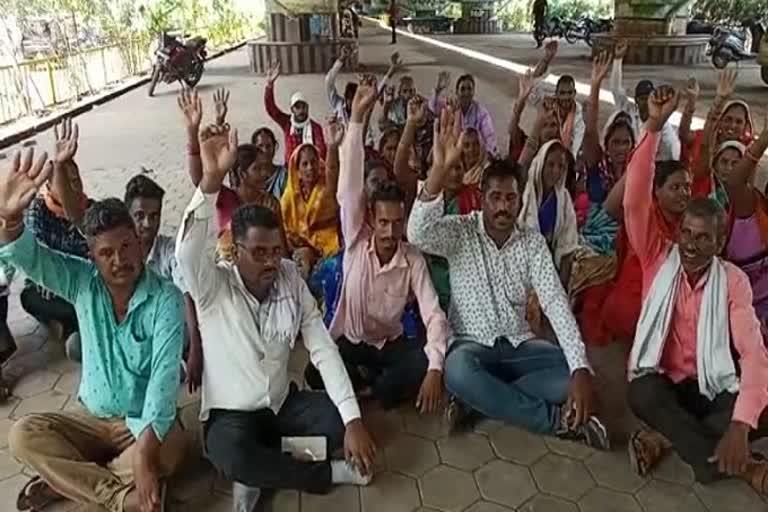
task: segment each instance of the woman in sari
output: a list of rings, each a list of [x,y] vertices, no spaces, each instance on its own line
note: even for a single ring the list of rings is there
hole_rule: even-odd
[[[378,156],[388,165],[390,169],[394,168],[396,154],[401,135],[401,130],[398,128],[390,128],[383,133],[379,141],[378,150]]]
[[[336,192],[338,172],[338,150],[332,147],[328,152],[329,162],[327,166],[320,158],[318,149],[311,144],[303,144],[295,149],[289,160],[287,185],[281,201],[281,209],[288,240],[293,248],[293,258],[299,265],[303,275],[307,278],[316,262],[323,258],[334,255],[340,248],[338,229],[338,206],[336,200]]]
[[[462,153],[462,162],[464,171],[463,180],[463,184],[479,187],[482,178],[483,172],[489,163],[488,153],[482,143],[480,135],[476,128],[469,127],[464,130]]]
[[[271,171],[264,183],[265,189],[270,193],[279,201],[285,189],[287,178],[287,170],[285,165],[278,164],[274,163],[278,142],[273,131],[266,127],[261,127],[252,134],[251,143],[264,153],[264,157],[268,160]]]
[[[753,140],[754,125],[749,107],[745,102],[738,100],[730,100],[735,88],[736,72],[724,71],[719,75],[715,98],[702,130],[690,133],[690,124],[698,93],[690,90],[693,86],[689,84],[688,101],[680,128],[680,136],[683,143],[683,158],[687,160],[689,167],[693,172],[692,192],[694,197],[711,197],[727,210],[728,194],[724,186],[713,171],[714,155],[726,142],[735,141],[748,146]]]

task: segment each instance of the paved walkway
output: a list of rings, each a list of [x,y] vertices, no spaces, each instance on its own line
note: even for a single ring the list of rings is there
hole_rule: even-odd
[[[369,411],[365,417],[381,448],[379,472],[368,488],[340,487],[326,497],[281,491],[269,505],[278,512],[404,512],[438,510],[448,512],[502,512],[512,510],[531,512],[701,512],[766,512],[768,505],[740,481],[727,481],[707,488],[694,484],[690,470],[674,456],[665,461],[650,478],[642,479],[631,474],[623,447],[612,453],[597,453],[588,448],[528,434],[490,421],[483,422],[470,434],[448,437],[439,418],[419,418],[410,405],[393,412]],[[154,169],[154,176],[167,190],[163,229],[172,233],[193,190],[184,171],[185,139],[175,101],[175,90],[163,85],[154,99],[148,99],[144,90],[136,90],[79,118],[82,140],[78,157],[88,192],[94,197],[121,196],[125,182],[143,167]],[[12,510],[16,494],[31,473],[7,455],[7,432],[13,420],[29,412],[68,409],[74,402],[79,379],[79,366],[64,360],[62,343],[48,339],[47,331],[22,312],[15,293],[10,300],[10,323],[21,350],[8,364],[7,373],[18,378],[11,401],[0,406],[0,511]],[[509,74],[457,54],[403,38],[398,48],[422,91],[430,89],[440,69],[447,68],[456,75],[469,71],[479,76],[478,92],[496,117],[497,130],[503,135],[515,82]],[[263,80],[248,73],[246,53],[242,50],[210,63],[200,87],[207,99],[218,86],[231,88],[230,122],[239,128],[243,139],[266,120],[262,104]],[[230,486],[202,462],[171,486],[171,511],[222,512],[231,510]],[[625,432],[631,422],[622,406],[623,354],[619,346],[593,353],[601,389],[613,391],[602,398],[606,414],[619,432]],[[316,118],[327,113],[322,76],[283,77],[278,84],[279,102],[284,106],[295,89],[301,88],[309,98]],[[390,50],[385,32],[364,28],[361,58],[373,70],[384,71]],[[198,398],[181,391],[178,397],[182,415],[187,425],[197,425]],[[307,355],[299,349],[289,365],[297,380]],[[51,147],[49,133],[34,140],[41,147]],[[81,510],[64,502],[52,510],[63,511]],[[536,59],[521,53],[523,64]]]

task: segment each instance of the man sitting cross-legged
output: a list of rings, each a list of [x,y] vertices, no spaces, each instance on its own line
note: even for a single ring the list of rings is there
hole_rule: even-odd
[[[57,252],[37,242],[31,232],[23,228],[22,215],[53,169],[45,162],[46,154],[34,162],[31,150],[22,157],[15,155],[10,169],[0,180],[0,260],[12,264],[35,282],[75,305],[80,325],[83,349],[81,381],[78,396],[83,412],[36,413],[22,417],[11,427],[8,440],[11,453],[40,474],[20,492],[18,510],[40,510],[60,496],[84,504],[94,504],[113,512],[134,511],[161,511],[163,494],[159,479],[174,473],[182,466],[188,440],[176,417],[176,396],[184,332],[183,299],[177,288],[145,267],[134,222],[123,202],[112,198],[91,205],[82,222],[92,261]]]
[[[280,226],[272,210],[256,205],[244,205],[236,210],[231,221],[234,250],[233,261],[214,262],[217,231],[215,216],[216,198],[225,177],[238,156],[236,136],[226,125],[206,127],[200,134],[203,177],[187,209],[179,232],[177,255],[183,278],[196,304],[205,357],[202,387],[201,419],[205,422],[205,444],[208,457],[220,472],[241,485],[235,487],[237,505],[249,511],[259,498],[259,488],[300,490],[310,492],[327,492],[333,483],[368,484],[376,448],[361,420],[359,408],[350,382],[337,349],[324,325],[315,301],[294,263],[285,259]],[[288,359],[299,335],[323,378],[328,394],[297,390],[289,381]],[[296,459],[281,451],[281,436],[321,436],[326,438],[328,455],[343,445],[350,464],[340,460],[311,462]]]
[[[442,115],[436,140],[433,167],[412,211],[408,226],[408,239],[425,252],[447,258],[452,295],[448,318],[454,334],[445,365],[445,386],[459,400],[449,407],[449,418],[455,419],[459,401],[483,414],[536,432],[580,439],[598,448],[608,448],[607,431],[592,413],[592,377],[581,338],[544,237],[539,233],[515,223],[521,206],[517,167],[502,161],[493,162],[484,172],[481,186],[483,211],[462,215],[445,215],[442,194],[446,173],[460,158],[460,121],[449,107]],[[527,296],[534,290],[562,346],[535,337],[525,319]]]
[[[375,79],[369,76],[363,78],[354,97],[350,122],[341,148],[339,185],[337,199],[341,207],[341,227],[346,246],[343,261],[343,282],[337,309],[330,328],[359,396],[374,398],[386,408],[394,407],[404,400],[418,395],[417,404],[423,412],[435,412],[443,396],[442,373],[448,324],[431,281],[424,257],[417,249],[402,241],[406,218],[403,192],[395,184],[377,186],[370,199],[370,213],[366,215],[367,199],[364,180],[363,126],[365,118],[373,107],[377,96]],[[405,339],[401,319],[411,294],[416,297],[426,329],[427,342]],[[311,365],[306,370],[307,381],[313,388],[321,387],[322,382],[318,373]]]
[[[695,199],[687,205],[675,244],[662,237],[650,205],[653,185],[653,167],[665,124],[678,105],[680,95],[672,89],[662,86],[650,99],[646,132],[628,166],[624,199],[625,225],[630,242],[637,252],[643,271],[643,304],[629,360],[629,404],[634,413],[650,427],[665,437],[683,460],[691,466],[698,482],[708,483],[725,476],[739,476],[750,482],[757,492],[768,496],[768,464],[750,460],[749,439],[759,437],[758,422],[768,403],[768,357],[752,302],[752,293],[748,278],[738,267],[719,258],[726,241],[727,224],[724,211],[711,199]],[[655,437],[643,432],[634,434],[630,443],[630,457],[637,470],[646,474],[665,452],[663,442],[649,443]]]

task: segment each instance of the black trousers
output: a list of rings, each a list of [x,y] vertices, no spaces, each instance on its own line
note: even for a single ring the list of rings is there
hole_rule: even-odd
[[[2,296],[0,299],[0,365],[7,357],[7,355],[4,359],[3,354],[11,355],[9,354],[16,349],[16,344],[7,322],[8,310],[8,296]]]
[[[370,386],[374,398],[386,409],[395,407],[404,401],[417,395],[428,367],[428,360],[424,351],[424,341],[401,338],[387,342],[381,349],[365,343],[354,344],[342,336],[337,342],[338,348],[353,385],[356,391]],[[310,362],[305,371],[305,377],[308,385],[314,389],[325,389],[320,373]]]
[[[291,489],[315,493],[326,493],[332,486],[330,461],[316,462],[301,461],[281,452],[281,438],[285,436],[322,436],[327,438],[327,451],[329,455],[343,446],[345,429],[337,409],[325,393],[297,390],[293,384],[287,398],[277,415],[270,408],[253,411],[212,410],[205,425],[205,441],[207,457],[226,478],[248,486],[266,489]]]
[[[541,10],[539,11],[533,11],[534,25],[534,37],[538,44],[539,38],[543,38],[544,36],[546,25],[546,10]]]
[[[74,306],[65,300],[53,294],[50,299],[44,298],[39,291],[37,285],[32,283],[28,283],[20,294],[20,301],[23,309],[40,323],[46,324],[51,321],[57,321],[61,323],[63,327],[63,334],[65,339],[71,334],[78,331],[78,323]]]
[[[701,483],[709,483],[723,477],[718,470],[717,465],[707,461],[714,453],[718,443],[730,425],[737,394],[721,393],[711,400],[700,394],[697,380],[688,379],[676,384],[669,377],[659,374],[652,374],[635,379],[629,383],[629,405],[635,415],[653,429],[665,436],[671,443],[681,458],[692,467],[697,481]],[[755,438],[762,436],[765,432],[754,431],[750,437]]]

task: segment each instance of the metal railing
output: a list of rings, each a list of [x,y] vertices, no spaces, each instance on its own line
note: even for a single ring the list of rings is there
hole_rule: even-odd
[[[96,93],[121,80],[148,71],[152,66],[153,41],[132,41],[127,43],[111,45],[89,49],[67,55],[24,61],[16,65],[0,66],[0,124],[7,123],[28,115],[43,112],[55,105],[78,99]]]

